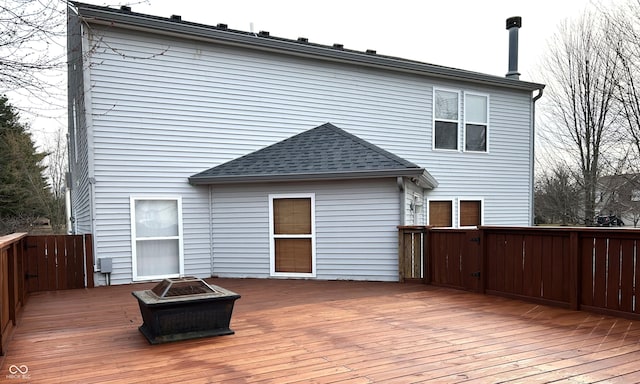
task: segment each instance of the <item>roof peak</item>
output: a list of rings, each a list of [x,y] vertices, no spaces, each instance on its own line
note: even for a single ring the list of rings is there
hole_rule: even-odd
[[[424,169],[352,134],[330,123],[326,123],[319,126],[300,133],[281,141],[189,177],[191,184],[217,184],[235,182],[249,182],[319,180],[337,180],[363,178],[397,177],[402,176],[429,179],[423,184],[429,184],[432,188],[436,183]]]

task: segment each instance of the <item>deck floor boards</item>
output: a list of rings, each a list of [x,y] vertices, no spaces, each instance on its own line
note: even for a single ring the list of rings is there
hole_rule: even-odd
[[[329,281],[232,279],[210,279],[214,283],[243,295],[235,304],[231,327],[236,333],[232,335],[155,345],[150,345],[137,329],[142,322],[137,303],[131,291],[152,288],[153,283],[32,294],[23,309],[1,365],[0,382],[15,383],[336,383],[348,384],[379,383],[640,383],[640,322],[585,312],[572,311],[513,300],[417,284]],[[10,373],[10,366],[27,366],[29,371],[24,375]]]

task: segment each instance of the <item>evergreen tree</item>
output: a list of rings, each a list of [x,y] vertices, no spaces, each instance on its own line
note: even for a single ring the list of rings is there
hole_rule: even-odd
[[[15,231],[25,231],[35,218],[47,214],[47,208],[51,198],[46,179],[43,175],[45,167],[40,164],[47,154],[36,150],[30,134],[24,125],[19,122],[19,115],[9,102],[6,96],[0,96],[0,234]]]

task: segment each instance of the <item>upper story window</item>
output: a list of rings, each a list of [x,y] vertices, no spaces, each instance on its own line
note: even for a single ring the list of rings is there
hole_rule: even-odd
[[[465,147],[465,151],[487,152],[488,124],[488,96],[469,93],[465,95]]]
[[[456,91],[442,90],[436,89],[434,92],[434,135],[433,140],[435,149],[441,149],[458,150],[459,112],[459,93]]]

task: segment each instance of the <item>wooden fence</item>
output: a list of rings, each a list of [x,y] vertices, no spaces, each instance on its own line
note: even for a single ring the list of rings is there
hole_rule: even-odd
[[[518,228],[496,227],[482,227],[476,230],[438,229],[423,227],[399,227],[399,250],[400,280],[420,279],[426,283],[538,302],[577,310],[581,309],[640,320],[640,230],[588,228],[552,228],[534,227]],[[406,243],[422,241],[420,247],[407,248]]]
[[[93,287],[93,265],[91,235],[60,235],[32,236],[22,232],[0,237],[0,355],[4,355],[6,344],[13,328],[16,324],[18,314],[25,302],[27,293],[37,291]]]
[[[11,235],[0,237],[0,355],[4,355],[9,337],[13,328],[16,325],[17,315],[25,300],[23,260],[23,252],[27,234],[23,233],[17,233]]]
[[[93,274],[93,263],[92,238],[90,234],[84,235],[30,235],[26,237],[26,251],[24,265],[25,286],[27,292],[49,291],[90,287],[94,287]]]

